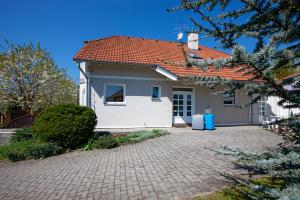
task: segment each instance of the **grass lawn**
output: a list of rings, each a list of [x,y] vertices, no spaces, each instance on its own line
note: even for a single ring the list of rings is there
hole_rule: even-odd
[[[212,193],[201,197],[197,197],[196,200],[248,200],[253,199],[248,196],[260,197],[264,194],[257,192],[255,193],[251,191],[245,186],[239,184],[239,185],[234,186],[229,188],[226,188],[218,192]],[[274,180],[274,181],[270,178],[269,178],[263,177],[265,178],[260,178],[253,181],[254,184],[269,186],[275,188],[281,188],[284,186],[284,182],[280,180]]]

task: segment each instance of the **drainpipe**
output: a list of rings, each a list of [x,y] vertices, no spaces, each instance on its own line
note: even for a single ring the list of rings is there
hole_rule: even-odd
[[[252,104],[252,102],[250,105],[249,112],[249,116],[250,124],[251,126],[253,122],[251,121],[253,121],[252,118],[252,112],[253,114],[252,106],[253,108]],[[250,101],[251,103],[252,101],[252,93],[250,96]]]

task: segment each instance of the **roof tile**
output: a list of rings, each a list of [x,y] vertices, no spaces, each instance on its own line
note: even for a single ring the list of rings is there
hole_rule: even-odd
[[[252,75],[243,75],[243,72],[236,72],[237,68],[226,68],[218,70],[212,67],[205,71],[202,70],[195,66],[189,67],[184,66],[185,61],[186,59],[184,51],[189,52],[187,45],[174,42],[170,42],[157,40],[122,36],[113,36],[111,37],[89,41],[85,41],[84,47],[74,56],[73,60],[92,60],[96,61],[119,62],[143,64],[152,64],[161,66],[180,77],[201,76],[218,76],[223,78],[243,81],[251,79]],[[230,57],[230,55],[214,49],[199,45],[199,50],[195,52],[198,53],[201,58],[206,59],[214,59]]]

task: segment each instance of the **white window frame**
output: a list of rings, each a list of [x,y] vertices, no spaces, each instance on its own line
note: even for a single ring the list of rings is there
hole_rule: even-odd
[[[227,98],[223,96],[223,105],[226,106],[232,106],[236,105],[236,93],[234,90],[233,95],[234,93],[233,101],[234,102],[230,104],[226,103],[225,102],[225,98]],[[228,92],[230,91],[226,91],[224,92]]]
[[[104,92],[103,97],[104,95],[104,100],[103,100],[105,105],[126,105],[126,84],[118,83],[104,83]],[[123,96],[124,94],[123,102],[107,102],[106,99],[107,98],[106,93],[106,87],[109,86],[122,86],[123,88],[123,94],[124,92]]]
[[[152,100],[160,100],[161,98],[161,85],[152,85],[151,90],[151,96]],[[160,97],[154,98],[153,95],[153,89],[154,87],[158,87],[159,91],[159,92],[158,96]]]

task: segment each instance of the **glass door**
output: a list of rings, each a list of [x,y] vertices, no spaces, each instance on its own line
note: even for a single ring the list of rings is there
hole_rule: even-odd
[[[191,123],[192,119],[192,105],[193,107],[192,98],[192,92],[182,91],[173,91],[173,123]]]

